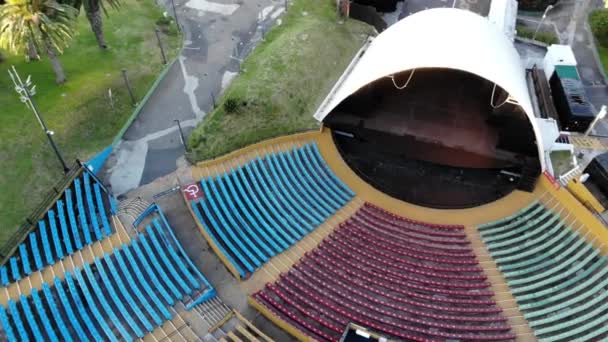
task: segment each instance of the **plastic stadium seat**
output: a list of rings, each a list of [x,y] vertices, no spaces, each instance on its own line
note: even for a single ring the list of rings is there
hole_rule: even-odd
[[[150,298],[154,304],[157,310],[161,312],[165,320],[170,320],[173,316],[165,307],[156,293],[152,289],[148,283],[149,279],[144,278],[143,274],[136,263],[130,261],[133,257],[130,252],[131,246],[127,246],[121,251],[115,249],[114,252],[119,267],[126,280],[127,284],[133,284],[137,283],[142,285],[145,295],[139,287],[130,287],[144,307],[157,326],[161,325],[163,321],[149,302],[147,298]],[[104,260],[108,265],[113,275],[115,280],[118,284],[122,292],[126,287],[120,277],[120,275],[110,257]],[[124,261],[123,254],[127,255],[131,267],[129,269]],[[137,281],[132,277],[131,272],[135,274]]]
[[[13,321],[19,336],[19,340],[22,341],[29,341],[29,338],[22,320],[19,311],[17,307],[17,305],[14,300],[10,299],[9,300],[8,304],[9,306],[9,310],[11,318]]]
[[[145,252],[145,256],[150,262],[160,276],[164,283],[169,289],[172,292],[173,296],[179,300],[182,300],[184,296],[182,292],[180,291],[169,277],[161,264],[158,260],[149,244],[144,236],[142,236],[139,241],[140,241],[143,247]],[[185,284],[180,284],[180,288],[182,286],[189,290]],[[139,247],[135,243],[134,246]],[[174,276],[175,279],[179,278]]]
[[[148,233],[153,235],[159,241],[165,241],[166,250],[173,261],[178,267],[180,271],[186,278],[192,287],[199,289],[201,286],[195,277],[184,263],[181,258],[175,250],[167,241],[163,231],[157,219],[153,219],[153,224],[151,229],[148,229]]]
[[[40,269],[44,266],[38,245],[36,234],[37,233],[33,232],[29,234],[29,242],[32,252],[34,260],[34,263],[35,269]]]
[[[149,225],[146,230],[152,242],[155,251],[157,251],[163,264],[166,267],[164,268],[169,270],[169,273],[182,289],[185,293],[189,295],[193,292],[192,288],[188,285],[186,281],[178,271],[168,257],[164,247],[160,244],[156,235]],[[145,244],[146,239],[145,241],[142,236],[142,240]]]
[[[85,196],[88,209],[89,219],[92,224],[96,239],[97,240],[101,240],[103,237],[99,224],[97,211],[94,202],[92,193],[93,191],[90,181],[90,176],[86,171],[84,174],[84,184]]]
[[[175,301],[174,299],[165,288],[164,283],[166,280],[164,277],[162,283],[156,275],[153,270],[152,266],[150,266],[151,260],[148,262],[147,256],[145,256],[140,247],[138,241],[134,241],[131,246],[133,251],[135,251],[137,259],[141,262],[144,267],[146,274],[147,278],[150,279],[151,283],[154,284],[158,291],[166,302],[170,305],[174,305]],[[129,252],[127,249],[127,255]]]
[[[51,311],[51,316],[53,320],[57,325],[59,329],[58,329],[64,341],[68,342],[72,342],[73,340],[65,323],[61,315],[57,305],[50,289],[49,285],[47,283],[43,283],[42,287],[45,299]],[[66,308],[66,312],[68,316],[68,322],[70,322],[70,326],[76,331],[78,335],[81,340],[86,340],[86,335],[82,330],[82,328],[79,323],[70,307]]]
[[[99,183],[96,182],[94,185],[95,201],[100,214],[101,221],[104,228],[105,237],[106,236],[108,236],[112,234],[112,230],[109,222],[107,214],[106,214]]]
[[[80,250],[83,246],[80,236],[80,230],[76,218],[74,211],[74,205],[72,199],[72,189],[66,189],[65,191],[66,205],[70,226],[72,230],[72,236],[74,240],[75,244],[75,249]]]
[[[59,340],[52,326],[51,321],[48,316],[45,310],[39,295],[37,289],[33,288],[32,291],[31,296],[35,306],[38,316],[42,322],[43,327],[44,326],[47,337],[48,336],[49,340],[55,342]],[[27,303],[27,300],[24,295],[21,300],[25,300]]]
[[[17,340],[14,333],[12,326],[11,326],[7,315],[4,306],[0,306],[0,322],[6,335],[8,341],[11,342],[16,342]]]
[[[64,206],[62,200],[58,200],[56,203],[58,217],[62,235],[62,240],[65,247],[66,254],[71,255],[74,251],[71,241],[69,230],[66,220],[64,212]]]
[[[69,323],[75,330],[81,340],[88,340],[87,336],[84,331],[70,303],[61,281],[57,278],[55,278],[54,283],[63,308],[67,314]],[[90,319],[78,294],[74,292],[71,287],[70,288],[70,292],[75,303],[77,312],[79,313],[79,317],[84,321],[86,328],[95,341],[102,340],[102,338]],[[66,283],[70,287],[71,273],[69,281],[66,273]],[[50,290],[45,290],[48,299],[51,296]]]
[[[137,337],[143,337],[144,333],[129,312],[113,286],[103,265],[97,257],[94,262],[97,270],[102,280],[102,284],[103,284],[108,296],[118,310],[119,313],[127,324],[135,333]],[[129,308],[133,310],[144,326],[149,327],[148,331],[152,331],[152,327],[131,297],[129,297],[126,289],[120,289],[120,292],[124,297]],[[108,258],[107,253],[103,258]]]
[[[78,213],[80,220],[81,225],[84,236],[85,244],[92,244],[92,239],[90,229],[87,218],[88,216],[85,210],[83,197],[81,187],[80,180],[75,178],[74,184],[77,202],[78,209]]]

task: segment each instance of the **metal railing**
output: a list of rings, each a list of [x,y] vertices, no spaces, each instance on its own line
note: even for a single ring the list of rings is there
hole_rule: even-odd
[[[64,191],[83,170],[83,167],[77,160],[70,169],[55,185],[50,188],[44,196],[42,196],[43,200],[41,202],[25,220],[25,222],[4,242],[0,248],[0,265],[4,265],[7,261],[15,252],[18,247],[27,237],[31,231],[37,227],[37,222],[42,219],[51,206],[62,196]]]

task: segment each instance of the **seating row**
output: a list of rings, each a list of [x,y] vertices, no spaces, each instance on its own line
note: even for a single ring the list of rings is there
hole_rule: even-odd
[[[29,297],[21,296],[19,301],[9,300],[8,308],[0,306],[0,322],[8,341],[98,341],[105,340],[114,341],[123,340],[130,341],[142,337],[174,316],[170,307],[200,292],[209,291],[208,283],[196,269],[192,269],[188,258],[166,240],[170,239],[161,221],[155,219],[136,239],[102,258],[96,258],[93,264],[87,264],[81,269],[66,271],[64,281],[56,278],[53,284],[44,283],[41,291],[34,289]]]
[[[435,340],[513,340],[515,336],[495,301],[488,281],[460,227],[454,226],[425,224],[394,215],[366,203],[349,219],[343,223],[316,248],[307,254],[289,271],[280,275],[278,280],[253,295],[251,299],[274,318],[282,320],[311,338],[322,341],[338,341],[349,323],[359,324],[392,338],[416,341]]]
[[[544,341],[583,341],[598,340],[608,337],[608,260],[581,235],[570,228],[558,215],[537,201],[510,216],[478,227],[483,240],[503,273],[518,303],[520,309],[539,340]]]
[[[110,199],[104,188],[90,172],[84,168],[82,172],[64,192],[62,196],[38,223],[38,229],[31,232],[26,240],[20,244],[15,255],[10,258],[7,265],[0,267],[0,285],[5,286],[47,266],[81,249],[85,246],[112,234],[113,229],[109,221],[110,209]]]
[[[325,163],[316,145],[310,144],[300,148],[294,148],[290,151],[270,154],[260,157],[226,173],[201,180],[204,198],[192,204],[193,211],[215,244],[238,271],[240,277],[244,277],[253,272],[272,257],[288,248],[318,226],[348,202],[354,195],[331,171]]]

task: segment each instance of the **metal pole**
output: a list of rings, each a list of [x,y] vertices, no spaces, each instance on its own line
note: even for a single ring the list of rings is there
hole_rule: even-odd
[[[60,151],[54,141],[52,137],[54,133],[48,129],[44,120],[39,111],[37,106],[30,93],[29,85],[27,84],[24,85],[21,79],[14,66],[12,66],[12,69],[15,79],[9,70],[9,73],[19,88],[22,89],[27,101],[30,105],[32,110],[46,135],[53,150],[61,164],[63,170],[66,175],[69,171],[69,168],[66,163]]]
[[[539,23],[533,35],[532,40],[535,40],[538,33],[543,23],[546,18],[548,13],[553,7],[553,5],[548,5],[544,12],[540,22]]]
[[[160,36],[160,31],[158,27],[156,27],[155,30],[155,34],[158,42],[158,46],[159,46],[162,58],[162,62],[165,66],[167,63],[166,57],[165,53]]]
[[[176,8],[174,0],[171,0],[172,7],[174,12],[174,16],[175,18],[177,28],[181,33],[181,28],[179,22],[176,10]]]
[[[596,116],[585,132],[584,135],[584,136],[588,136],[594,128],[599,121],[605,117],[608,112],[608,107],[605,105],[603,105],[600,111]]]
[[[185,150],[188,151],[188,149],[184,135],[180,122],[180,120],[176,119],[173,121],[176,122],[178,127],[181,142],[184,147]]]
[[[127,70],[123,68],[121,71],[122,73],[123,78],[125,82],[132,104],[135,106],[137,102],[134,94],[129,81],[127,74]]]
[[[457,0],[454,0],[453,3],[452,8],[455,8],[456,6],[456,4]]]

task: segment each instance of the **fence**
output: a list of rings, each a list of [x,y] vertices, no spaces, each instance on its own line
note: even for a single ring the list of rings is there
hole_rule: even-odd
[[[37,227],[37,223],[46,213],[50,208],[62,195],[64,191],[81,172],[83,167],[77,160],[68,173],[53,186],[48,191],[43,197],[42,201],[26,219],[24,223],[14,232],[8,240],[4,242],[0,248],[0,265],[4,265],[7,261],[14,253],[18,247],[27,237],[31,231]]]

